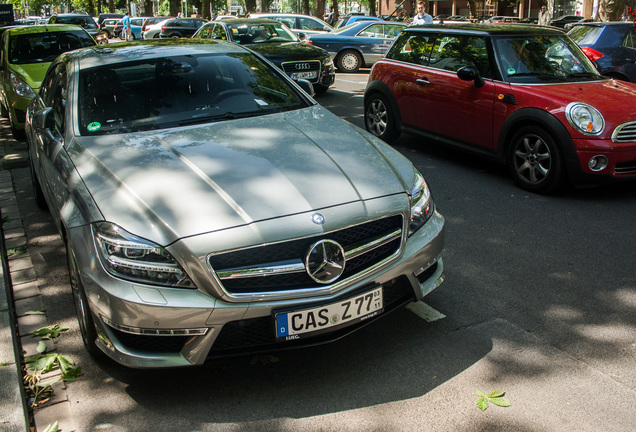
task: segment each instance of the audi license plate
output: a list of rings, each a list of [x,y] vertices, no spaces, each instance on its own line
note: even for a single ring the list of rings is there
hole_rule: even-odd
[[[291,74],[291,78],[294,79],[316,79],[318,75],[317,76],[317,71],[309,71],[307,72],[295,72]]]
[[[377,287],[372,290],[344,300],[314,308],[276,314],[276,335],[278,340],[288,340],[299,339],[305,336],[312,335],[350,325],[377,315],[383,311],[383,304],[382,287]]]

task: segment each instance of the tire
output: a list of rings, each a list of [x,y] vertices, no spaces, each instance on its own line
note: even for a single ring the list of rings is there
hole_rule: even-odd
[[[4,118],[9,118],[9,113],[5,106],[5,105],[0,102],[0,116]]]
[[[360,54],[353,50],[346,50],[340,54],[337,60],[337,65],[338,69],[342,72],[350,72],[348,73],[358,72],[363,65],[363,60]]]
[[[8,111],[8,116],[11,128],[11,131],[13,136],[15,140],[20,141],[25,141],[26,139],[26,135],[24,129],[18,129],[14,123],[14,119],[11,114],[11,111]]]
[[[564,170],[563,163],[559,148],[551,135],[542,128],[534,126],[524,126],[513,137],[508,150],[508,164],[512,175],[520,187],[531,192],[540,193],[548,193],[556,190],[562,185]]]
[[[329,86],[322,85],[316,84],[318,85],[314,85],[314,89],[315,93],[319,95],[322,94],[326,93],[329,88]]]
[[[399,135],[395,118],[393,111],[385,96],[379,93],[373,93],[365,100],[365,126],[367,131],[388,143],[393,142]]]
[[[69,276],[73,298],[75,306],[77,318],[82,339],[86,349],[91,356],[96,359],[105,357],[105,354],[100,350],[96,344],[97,337],[97,333],[92,313],[90,309],[77,266],[77,262],[69,241],[68,237],[66,240],[66,248]]]

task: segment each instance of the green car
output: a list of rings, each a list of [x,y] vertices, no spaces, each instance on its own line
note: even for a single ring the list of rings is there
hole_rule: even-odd
[[[10,119],[11,127],[15,139],[24,139],[24,125],[27,107],[30,101],[39,90],[42,81],[49,66],[61,53],[84,47],[97,45],[95,41],[83,28],[73,25],[36,25],[14,26],[5,28],[0,41],[0,100],[1,116]]]

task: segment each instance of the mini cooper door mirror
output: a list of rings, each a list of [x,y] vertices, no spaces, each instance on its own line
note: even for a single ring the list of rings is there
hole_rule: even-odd
[[[461,79],[467,81],[474,81],[476,87],[480,88],[486,84],[483,79],[477,70],[477,69],[471,66],[464,66],[457,71],[457,76]]]

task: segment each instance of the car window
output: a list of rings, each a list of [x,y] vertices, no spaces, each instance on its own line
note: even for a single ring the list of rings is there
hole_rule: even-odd
[[[93,39],[83,30],[75,31],[64,31],[41,33],[21,34],[10,37],[8,63],[17,64],[48,63],[53,61],[60,54],[64,52],[76,49],[95,45]]]
[[[99,27],[97,25],[91,17],[77,16],[57,16],[55,20],[55,24],[68,24],[77,25],[82,27],[86,29],[95,29]]]
[[[67,86],[67,78],[66,69],[64,63],[59,63],[49,69],[42,82],[40,92],[40,96],[46,107],[52,107],[55,123],[55,128],[60,136],[64,130],[65,122],[66,92]]]
[[[267,24],[257,23],[233,23],[228,25],[235,41],[242,45],[247,45],[255,43],[292,42],[297,40],[296,36],[284,25],[280,23],[272,23]]]
[[[435,39],[435,35],[427,34],[413,34],[415,35],[403,34],[395,43],[387,54],[387,58],[425,66],[428,64]]]
[[[204,54],[196,56],[178,56],[124,63],[120,65],[96,67],[82,70],[79,77],[79,127],[81,135],[99,135],[159,129],[225,120],[229,118],[251,117],[308,107],[307,101],[272,68],[249,53],[236,53],[231,55]]]
[[[227,36],[225,28],[223,25],[219,24],[215,25],[212,32],[212,36],[214,39],[225,40],[227,39]]]
[[[636,28],[632,27],[626,36],[622,43],[622,46],[628,48],[632,49],[636,49]]]
[[[314,20],[307,18],[301,17],[300,19],[299,17],[300,24],[300,28],[304,30],[308,30],[321,31],[325,30],[325,26],[320,23]]]
[[[275,20],[285,24],[286,25],[290,28],[294,28],[296,27],[295,18],[291,17],[271,17]]]
[[[572,28],[568,33],[568,34],[577,44],[582,45],[591,45],[595,43],[598,37],[599,37],[603,30],[601,27],[580,25]]]
[[[402,30],[403,30],[404,26],[398,25],[384,25],[384,27],[385,37],[390,38],[394,38],[398,36]]]
[[[432,67],[454,72],[465,66],[476,67],[483,77],[490,78],[492,75],[486,42],[483,37],[467,36],[445,36],[437,39],[433,47],[430,58],[429,65]]]
[[[358,36],[363,37],[379,38],[383,38],[385,37],[384,28],[383,24],[375,24],[368,27],[367,27],[358,34]]]

